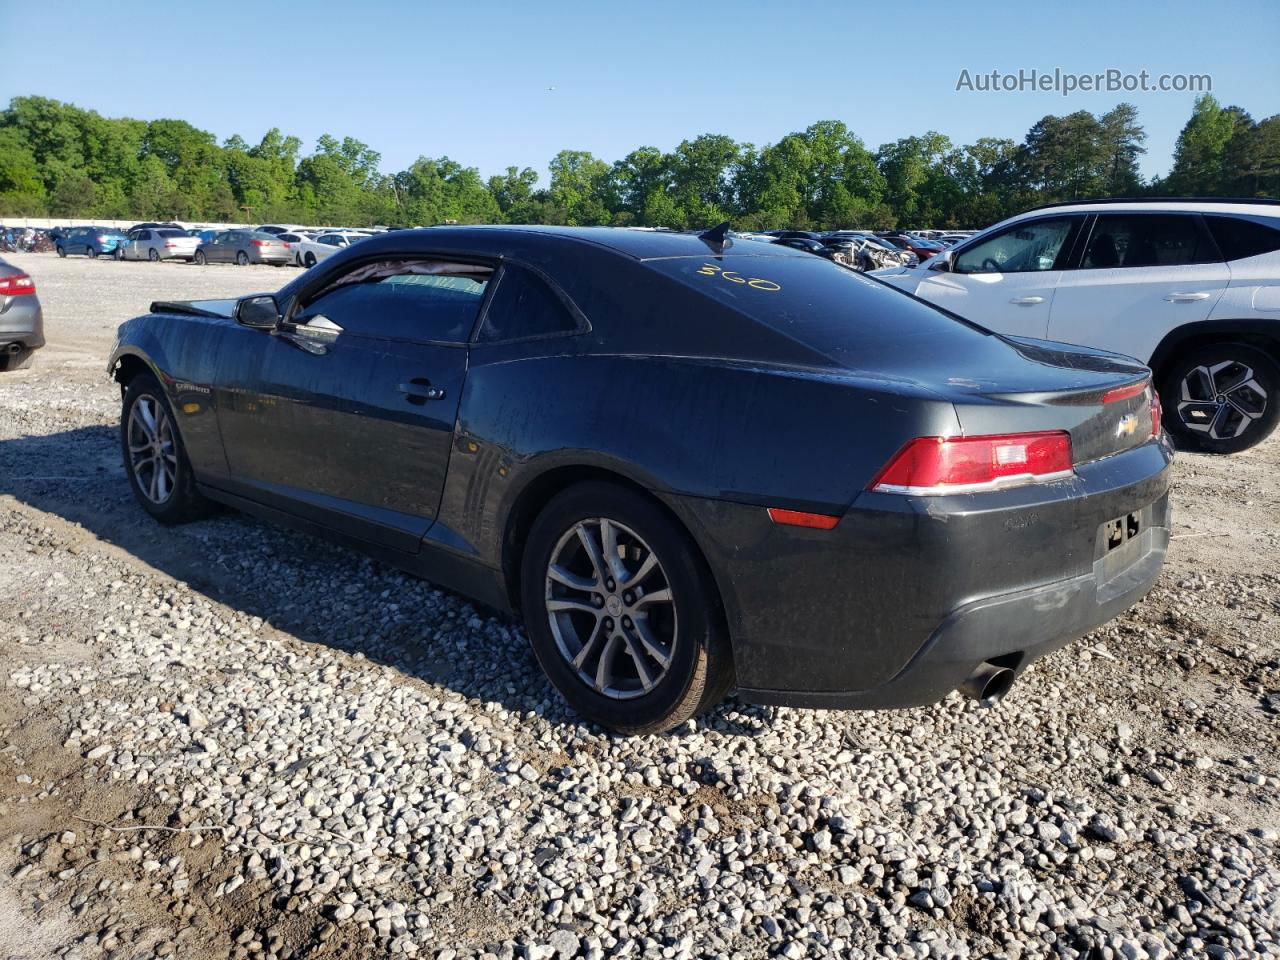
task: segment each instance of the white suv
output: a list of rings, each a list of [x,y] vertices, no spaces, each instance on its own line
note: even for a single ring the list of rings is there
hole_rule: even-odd
[[[1001,222],[914,268],[877,271],[873,276],[1001,334],[1065,341],[1135,356],[1151,366],[1163,402],[1165,427],[1184,445],[1227,454],[1245,449],[1266,438],[1280,419],[1280,201],[1224,201],[1203,199],[1066,203],[1039,208]]]

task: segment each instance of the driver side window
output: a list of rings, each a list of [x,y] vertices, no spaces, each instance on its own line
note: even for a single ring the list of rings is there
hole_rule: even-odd
[[[1012,273],[1046,271],[1054,268],[1073,225],[1071,218],[1064,217],[1017,224],[965,250],[956,256],[953,266],[954,273]]]
[[[489,266],[424,260],[375,262],[356,267],[307,302],[294,320],[296,324],[332,333],[362,337],[423,342],[466,343],[477,319],[492,272]]]

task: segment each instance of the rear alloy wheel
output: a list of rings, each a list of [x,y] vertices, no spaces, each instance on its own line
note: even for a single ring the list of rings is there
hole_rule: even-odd
[[[236,256],[236,263],[241,266],[248,265],[249,261],[249,257],[245,251],[239,251]]]
[[[155,248],[149,248],[148,255],[148,259],[153,262],[157,262],[161,259],[160,256]]]
[[[1220,343],[1197,348],[1185,353],[1167,367],[1160,387],[1166,429],[1185,447],[1218,453],[1234,453],[1250,448],[1263,440],[1273,431],[1280,416],[1280,364],[1263,350],[1244,344]]]
[[[521,597],[527,633],[543,671],[574,709],[590,720],[626,735],[665,732],[720,701],[733,683],[733,667],[717,593],[704,562],[682,529],[657,505],[634,491],[607,483],[588,483],[569,489],[552,500],[535,521],[527,540],[522,566]]]
[[[193,260],[196,265],[204,266],[207,262],[206,255],[203,251],[197,250],[194,255]]]
[[[124,393],[121,423],[121,440],[124,463],[136,499],[145,510],[162,523],[171,524],[196,519],[209,513],[209,503],[195,488],[193,473],[185,452],[172,410],[158,382],[149,374],[139,374],[130,381]]]

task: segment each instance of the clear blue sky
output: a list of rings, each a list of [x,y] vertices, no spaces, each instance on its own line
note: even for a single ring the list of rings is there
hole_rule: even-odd
[[[670,149],[683,140],[710,131],[761,145],[822,119],[842,119],[874,150],[882,143],[934,129],[963,144],[984,135],[1020,139],[1043,114],[1107,110],[1122,99],[1136,104],[1149,138],[1144,174],[1166,173],[1175,139],[1193,104],[1191,93],[956,93],[959,72],[1039,70],[1211,73],[1214,95],[1261,118],[1280,111],[1280,4],[1273,0],[1221,0],[1150,5],[1128,2],[1027,3],[872,0],[797,3],[751,0],[732,4],[571,2],[388,3],[379,0],[282,2],[80,3],[0,1],[0,98],[39,93],[114,116],[183,118],[223,139],[235,132],[254,143],[273,125],[301,138],[308,153],[321,133],[359,138],[381,153],[384,172],[402,169],[420,155],[447,156],[492,175],[511,163],[540,170],[562,148],[586,149],[611,162],[640,144]]]

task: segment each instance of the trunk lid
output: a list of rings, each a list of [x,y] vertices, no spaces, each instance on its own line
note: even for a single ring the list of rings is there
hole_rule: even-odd
[[[1152,436],[1152,389],[1149,369],[1135,360],[1071,345],[1014,338],[1003,338],[1029,362],[1024,383],[1003,373],[998,383],[962,377],[948,377],[946,387],[965,435],[974,435],[1064,430],[1071,435],[1073,463],[1080,464],[1120,453],[1146,443]]]

